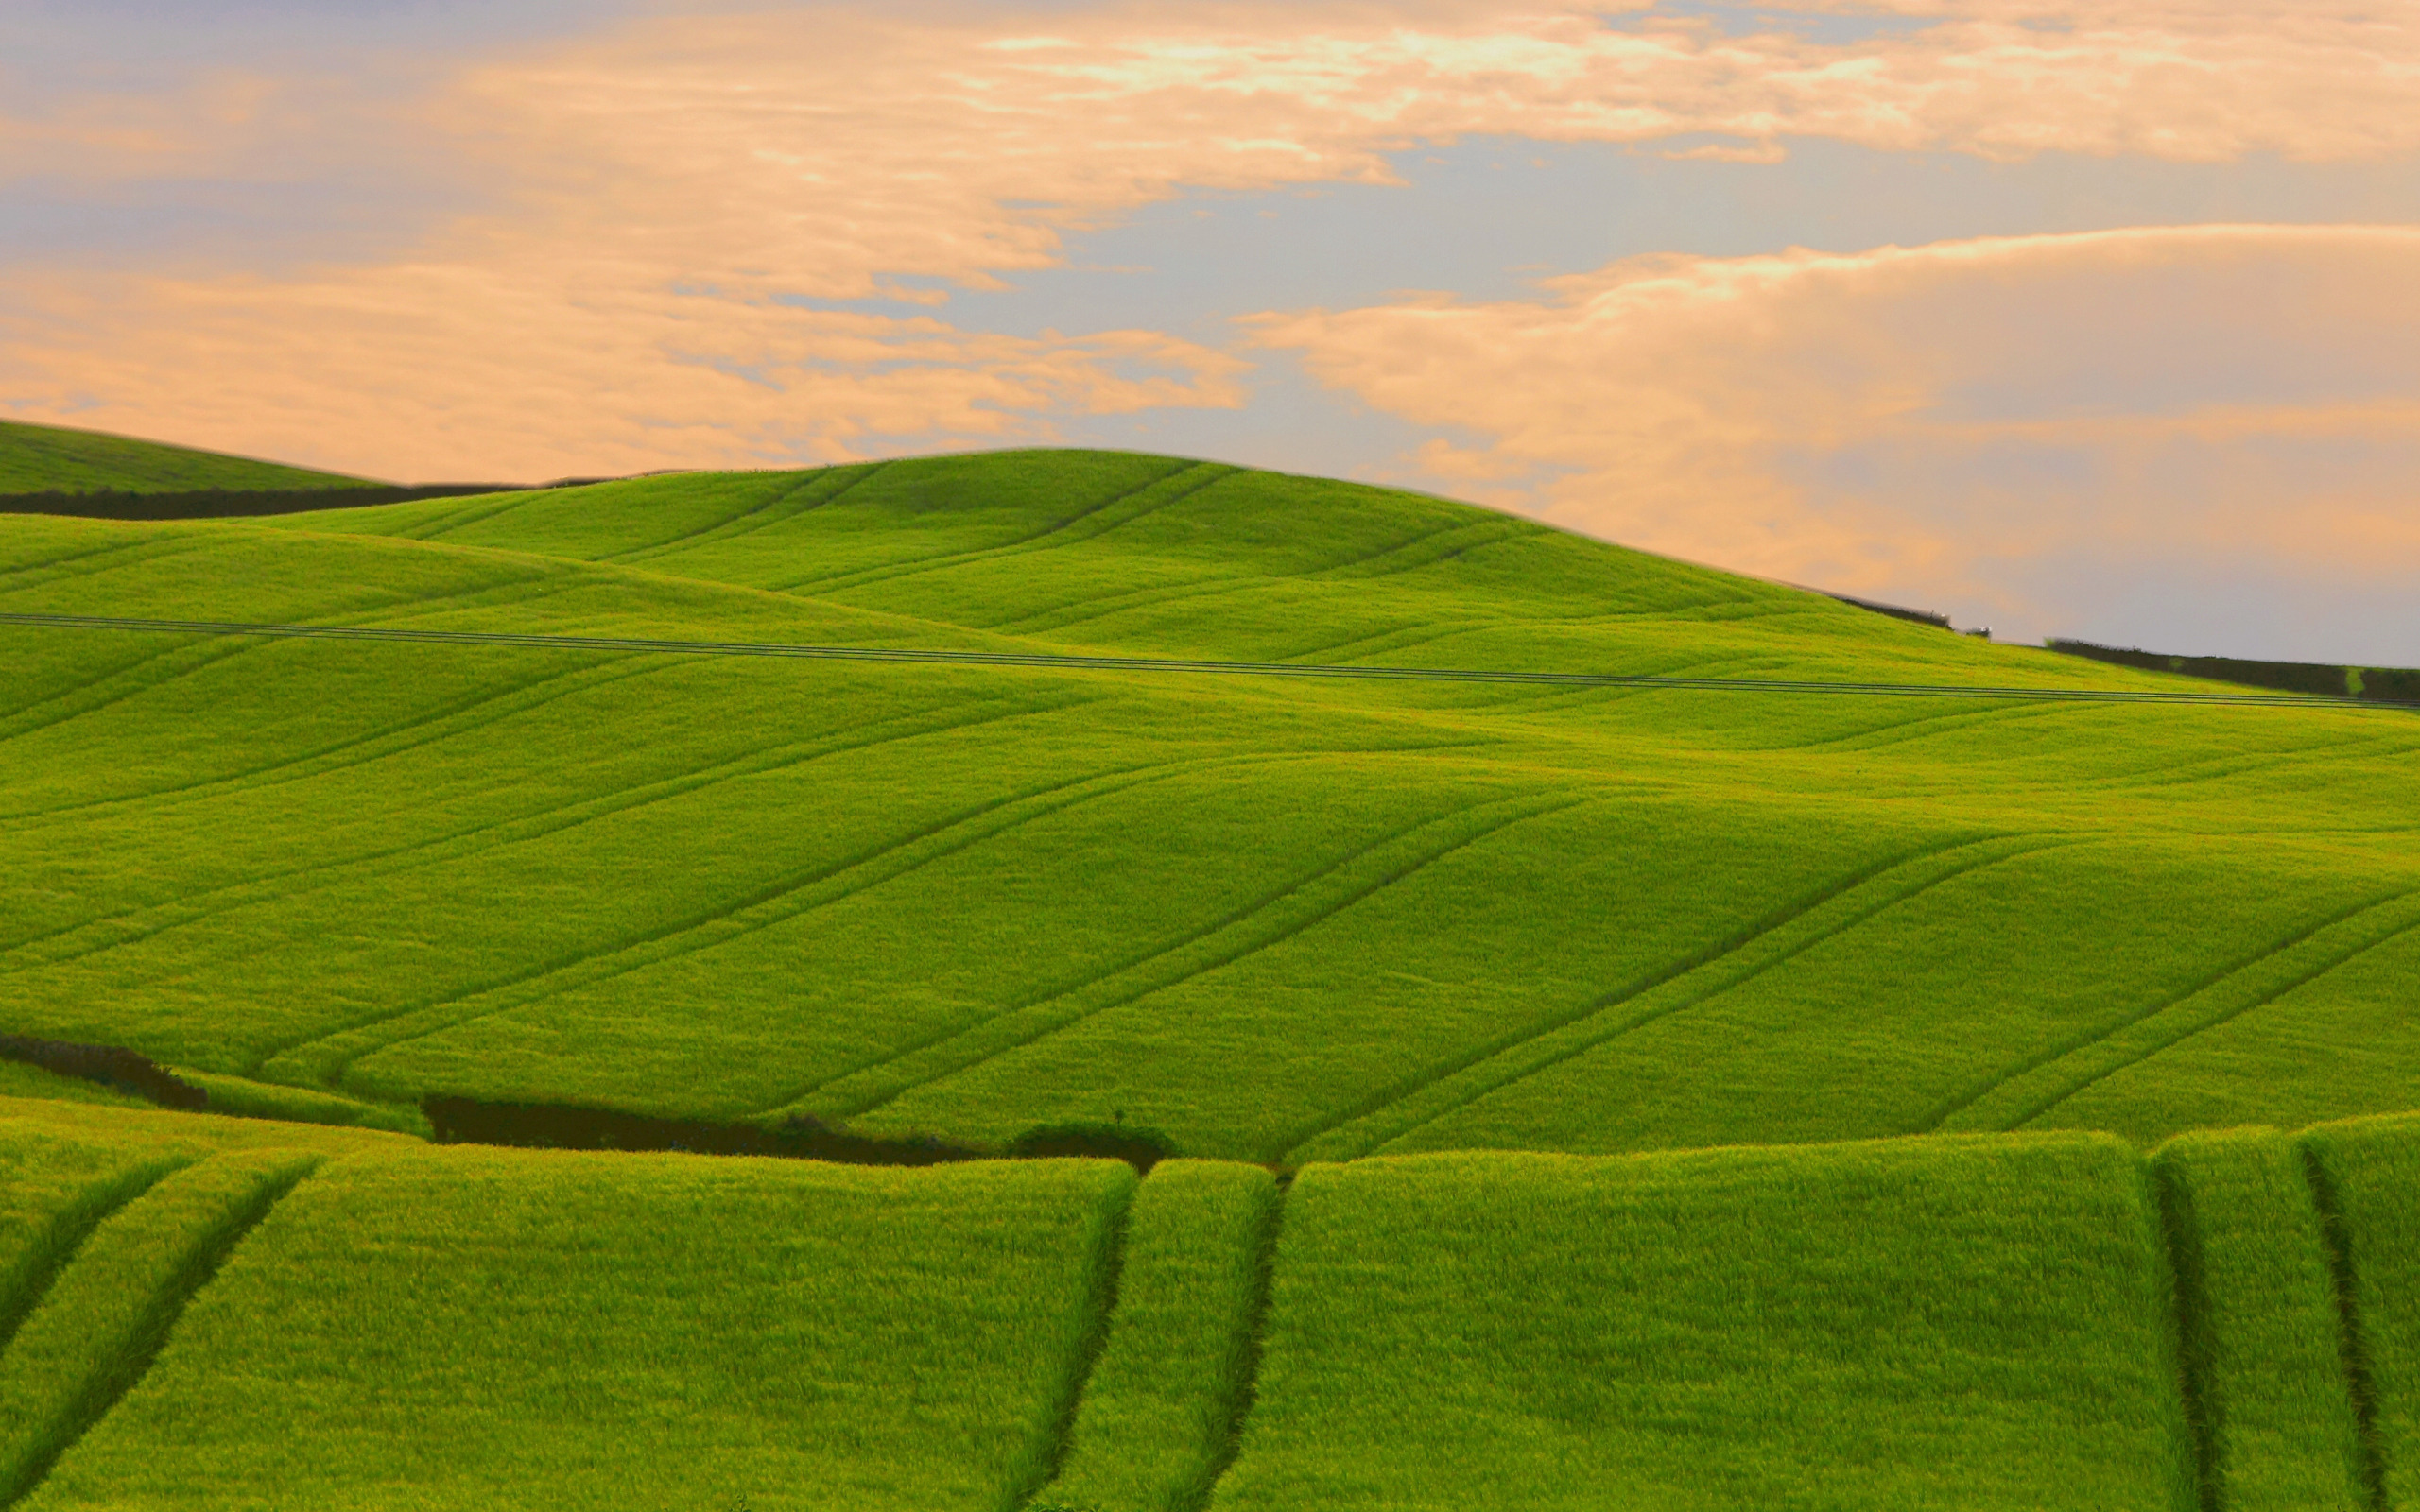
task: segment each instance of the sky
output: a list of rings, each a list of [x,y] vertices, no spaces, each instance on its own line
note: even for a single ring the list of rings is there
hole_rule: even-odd
[[[518,481],[675,468],[763,468],[1026,444],[1158,451],[1428,490],[1691,561],[1938,610],[2011,641],[2063,635],[2178,652],[2420,666],[2420,0],[1655,0],[910,1],[803,4],[695,0],[0,0],[0,417],[130,434],[399,481]]]

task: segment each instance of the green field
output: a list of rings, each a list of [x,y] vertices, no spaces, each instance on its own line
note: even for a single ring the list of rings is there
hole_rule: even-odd
[[[1501,1508],[2073,1508],[2130,1512],[2411,1505],[2413,1222],[2420,1119],[2180,1139],[2151,1157],[2106,1134],[1981,1136],[1609,1157],[1483,1152],[1313,1165],[1284,1190],[1251,1165],[1166,1161],[1141,1182],[1116,1162],[1029,1160],[899,1171],[718,1157],[430,1148],[398,1137],[183,1115],[198,1143],[171,1148],[151,1115],[95,1108],[74,1133],[19,1121],[0,1103],[9,1207],[0,1242],[76,1210],[78,1233],[24,1286],[0,1364],[0,1463],[31,1508],[913,1508],[920,1512]],[[231,1140],[224,1130],[355,1143],[296,1148]]]
[[[142,494],[216,490],[251,490],[329,488],[364,481],[342,475],[95,432],[0,421],[0,494],[114,492]]]
[[[0,613],[446,633],[458,640],[291,637],[0,620],[0,1033],[127,1047],[177,1069],[216,1111],[194,1115],[0,1060],[0,1508],[944,1508],[994,1512],[1270,1512],[1336,1508],[2420,1508],[2420,1125],[2390,1116],[2420,1105],[2420,799],[2408,777],[2420,726],[2396,708],[2119,700],[2210,685],[1978,641],[1423,495],[1137,455],[1027,451],[784,472],[697,474],[255,519],[147,523],[0,515]],[[760,1159],[430,1147],[420,1102],[437,1095],[840,1129],[1004,1150],[1040,1129],[1155,1137],[1183,1159],[867,1168]],[[1066,657],[1895,685],[1902,693],[1308,676],[1074,662]],[[1001,656],[1002,662],[698,654],[697,643]]]
[[[2420,861],[2405,765],[2420,730],[2401,710],[2100,704],[795,661],[556,647],[292,641],[0,626],[13,673],[0,697],[0,863],[13,881],[0,937],[0,1029],[114,1044],[220,1076],[398,1104],[439,1091],[731,1119],[790,1114],[989,1144],[1069,1121],[1155,1128],[1184,1154],[1278,1161],[1486,1146],[1594,1152],[2030,1127],[2104,1128],[2145,1143],[2194,1126],[2303,1123],[2404,1108],[2420,1048],[2400,988],[2420,966]],[[0,610],[908,647],[2008,686],[2206,687],[1980,642],[1423,496],[1142,455],[1025,452],[787,473],[702,474],[235,523],[0,520]]]

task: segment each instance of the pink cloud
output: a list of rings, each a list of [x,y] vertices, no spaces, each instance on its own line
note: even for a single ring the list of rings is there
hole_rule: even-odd
[[[2420,7],[2332,8],[2266,1],[1900,6],[1928,23],[1841,45],[1559,4],[1461,0],[1388,7],[1340,3],[1119,5],[1023,17],[1011,9],[846,6],[650,20],[469,62],[430,95],[346,111],[339,80],[214,79],[175,99],[66,101],[38,119],[0,119],[0,166],[95,176],[226,172],[280,153],[377,158],[396,133],[434,143],[491,192],[485,209],[432,225],[376,258],[270,278],[139,270],[20,266],[0,291],[0,393],[14,415],[101,424],[389,475],[528,474],[845,455],[865,445],[1047,438],[1066,417],[1241,402],[1236,356],[1147,331],[997,337],[919,320],[804,311],[772,296],[866,297],[911,276],[977,287],[1062,260],[1063,236],[1192,185],[1253,190],[1385,177],[1389,149],[1473,132],[1613,141],[1714,132],[1752,155],[1792,134],[2011,156],[2052,149],[2217,159],[2258,150],[2314,160],[2420,151]],[[1466,313],[1401,311],[1404,326],[1482,372],[1491,353],[1462,343]],[[1683,308],[1708,309],[1701,268],[1674,275]],[[1739,266],[1743,301],[1771,279]],[[1728,421],[1706,413],[1688,434],[1718,434]]]
[[[1406,460],[1409,478],[1541,477],[1496,498],[1570,525],[1651,550],[1843,589],[1958,599],[2034,633],[2066,628],[2083,605],[2018,596],[2006,586],[2025,563],[2198,560],[2215,570],[2403,582],[2420,574],[2420,229],[2192,227],[1734,259],[1646,258],[1556,283],[1538,300],[1468,305],[1442,299],[1257,318],[1258,341],[1300,352],[1314,375],[1384,411],[1477,439]]]

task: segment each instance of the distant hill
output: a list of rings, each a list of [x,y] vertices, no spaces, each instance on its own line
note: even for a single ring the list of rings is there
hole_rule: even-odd
[[[215,490],[314,490],[362,485],[372,480],[95,432],[0,421],[0,495],[55,492],[154,494]]]
[[[9,626],[0,721],[1,1033],[126,1047],[251,1097],[566,1103],[693,1120],[818,1119],[858,1134],[994,1147],[1070,1124],[1162,1135],[1177,1154],[1284,1162],[1491,1146],[1586,1152],[2070,1125],[2152,1142],[2193,1126],[2302,1123],[2407,1108],[2420,1055],[2405,1006],[2420,947],[2405,711],[2105,701],[2210,684],[1967,638],[1440,499],[1136,454],[1026,451],[781,472],[703,473],[234,522],[0,521],[0,610],[502,634],[496,644],[167,636],[73,624]],[[1761,679],[1727,689],[1225,675],[1030,661],[1054,655]],[[666,654],[631,640],[868,646],[996,659],[989,665]],[[1902,685],[1911,697],[1796,691],[1806,682]],[[2033,702],[2026,686],[2101,697]]]

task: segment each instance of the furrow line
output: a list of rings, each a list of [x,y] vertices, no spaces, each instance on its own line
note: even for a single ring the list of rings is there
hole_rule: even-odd
[[[2080,1055],[2293,950],[2322,933],[2413,895],[2400,893],[2364,900],[2313,922],[2277,943],[2216,971],[2187,988],[2118,1023],[2069,1039],[2022,1060],[1937,1108],[1909,1132],[1919,1133],[1941,1130],[1952,1119],[2022,1079],[2072,1056]],[[1961,1124],[1959,1127],[1998,1127],[1987,1115],[1976,1124]]]
[[[1068,542],[1058,540],[1118,506],[1136,499],[1196,470],[1214,464],[1184,463],[1143,483],[1113,494],[1041,530],[991,546],[804,578],[780,585],[776,591],[820,596],[959,566],[1053,549]],[[1216,472],[1211,478],[1138,512],[1133,518],[1182,500],[1227,474]],[[1119,518],[1071,539],[1086,541],[1125,521]]]
[[[1560,791],[1476,805],[1414,825],[1357,850],[1230,919],[1156,954],[1137,966],[1118,971],[1044,1000],[996,1015],[875,1068],[888,1075],[862,1073],[821,1088],[814,1109],[852,1118],[878,1109],[913,1091],[953,1077],[1152,993],[1163,991],[1282,943],[1442,859],[1512,825],[1587,800]],[[1357,863],[1383,856],[1374,874],[1359,873]],[[1467,834],[1457,823],[1487,814]],[[1445,833],[1422,842],[1421,833],[1442,827]],[[1399,858],[1386,854],[1398,849],[1410,853]]]
[[[1117,1302],[1127,1233],[1136,1191],[1132,1179],[1123,1183],[1105,1206],[1088,1251],[1084,1290],[1087,1305],[1087,1327],[1071,1350],[1063,1371],[1045,1437],[1032,1453],[1008,1501],[1009,1508],[1024,1508],[1058,1476],[1065,1462],[1083,1393],[1104,1351]]]
[[[752,495],[722,518],[657,541],[585,559],[623,564],[678,551],[700,543],[700,539],[724,529],[743,520],[773,508],[821,479],[819,472],[811,472],[785,480],[776,475],[768,490]]]
[[[2362,1488],[2371,1512],[2394,1512],[2388,1487],[2385,1445],[2378,1422],[2379,1396],[2371,1359],[2349,1235],[2339,1191],[2317,1152],[2305,1143],[2300,1150],[2304,1173],[2317,1211],[2327,1255],[2339,1325],[2339,1349],[2354,1411]]]
[[[1056,713],[1092,700],[1072,698],[1035,704],[984,704],[973,717],[955,708],[944,717],[925,716],[876,721],[834,737],[756,752],[437,837],[337,862],[308,865],[247,880],[148,911],[168,916],[155,926],[65,955],[48,958],[40,964],[58,965],[133,943],[267,900],[285,903],[328,887],[386,875],[437,859],[458,861],[501,848],[533,842],[572,829],[682,797],[726,781],[768,773],[903,740],[966,730],[1028,715]],[[133,917],[119,916],[118,919],[88,922],[46,938]],[[219,906],[199,908],[200,899],[223,899]],[[320,879],[301,886],[294,885],[304,877]]]
[[[353,1063],[372,1054],[723,944],[830,905],[1023,825],[1143,781],[1150,768],[1136,767],[1094,774],[987,802],[838,864],[787,876],[714,909],[664,925],[602,950],[581,953],[451,998],[389,1012],[275,1053],[250,1073],[270,1080],[337,1091]]]
[[[1659,967],[1553,1021],[1504,1036],[1389,1087],[1321,1122],[1290,1131],[1284,1163],[1294,1167],[1317,1160],[1345,1160],[1363,1156],[1522,1079],[1550,1069],[1649,1023],[1712,999],[1913,897],[1974,869],[2060,842],[2037,837],[1967,834],[1878,860],[1759,918],[1740,932]],[[1881,883],[1875,898],[1860,896]],[[1668,1002],[1655,995],[1672,988]]]
[[[54,1467],[147,1373],[191,1299],[212,1280],[243,1238],[320,1162],[320,1157],[267,1152],[251,1160],[224,1156],[191,1167],[150,1189],[164,1197],[177,1182],[199,1186],[230,1175],[248,1185],[231,1205],[188,1231],[178,1227],[175,1212],[150,1215],[166,1220],[126,1237],[125,1252],[89,1259],[79,1252],[78,1267],[102,1263],[112,1274],[87,1280],[112,1294],[108,1282],[149,1283],[136,1296],[79,1296],[73,1313],[101,1315],[60,1318],[57,1336],[43,1341],[46,1379],[25,1380],[8,1366],[26,1362],[0,1358],[0,1391],[33,1400],[10,1403],[35,1409],[23,1439],[0,1446],[0,1508],[13,1506],[38,1487]],[[130,1203],[116,1214],[119,1226],[138,1218],[142,1210]],[[111,1231],[96,1228],[90,1242],[99,1244]],[[81,1363],[81,1379],[68,1379]]]
[[[2105,1063],[2042,1097],[2038,1091],[2004,1123],[1993,1122],[2006,1114],[2005,1105],[1961,1122],[1960,1127],[2014,1130],[2031,1124],[2094,1086],[2199,1036],[2262,1007],[2420,928],[2420,917],[2400,923],[2383,935],[2352,945],[2308,967],[2239,1003],[2196,1016],[2189,1012],[2191,999],[2131,1024],[2087,1047],[2112,1051]],[[2361,912],[2374,913],[2413,902],[2420,895],[2406,893]],[[2161,1021],[2173,1015],[2181,1023],[2163,1027]]]

